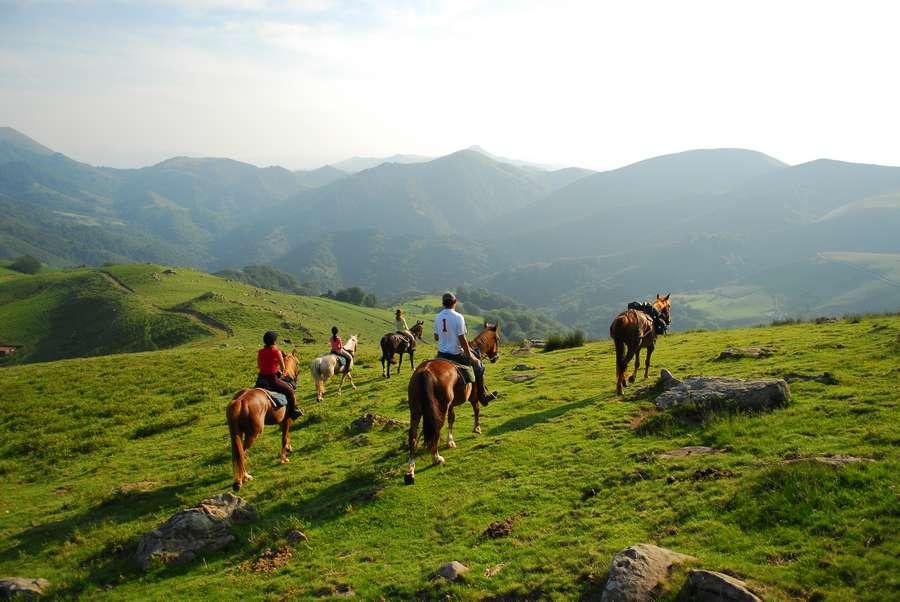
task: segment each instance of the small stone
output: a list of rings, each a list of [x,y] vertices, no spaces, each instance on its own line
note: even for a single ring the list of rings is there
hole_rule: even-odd
[[[292,529],[286,533],[285,537],[288,542],[293,544],[298,543],[304,541],[308,541],[308,537],[301,531],[296,529]]]
[[[770,347],[747,347],[743,348],[729,347],[720,353],[716,360],[724,360],[748,358],[758,359],[768,357],[774,354],[776,350]]]
[[[47,580],[39,578],[4,577],[0,579],[0,598],[7,599],[25,599],[42,597],[50,584]]]
[[[399,428],[405,426],[403,422],[399,420],[371,413],[366,414],[352,421],[350,427],[351,430],[357,432],[370,432],[376,425],[381,425],[384,430]]]
[[[761,602],[761,599],[751,592],[743,581],[725,574],[706,570],[691,570],[681,593],[684,598],[701,602]]]
[[[532,370],[535,368],[526,364],[518,364],[513,367],[514,372],[515,371],[527,371]]]
[[[450,581],[455,581],[461,579],[470,570],[468,567],[457,561],[453,561],[443,565],[437,570],[436,575]]]
[[[526,374],[516,374],[508,375],[504,378],[508,381],[516,383],[527,382],[535,379],[538,375],[531,373]]]
[[[663,390],[668,390],[683,383],[682,381],[674,376],[669,370],[663,368],[660,372],[660,385]]]

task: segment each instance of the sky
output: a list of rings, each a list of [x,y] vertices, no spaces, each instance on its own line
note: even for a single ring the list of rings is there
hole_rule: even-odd
[[[556,165],[608,169],[656,155],[696,148],[738,147],[759,150],[794,165],[821,157],[900,166],[900,89],[896,61],[900,54],[900,3],[856,1],[565,1],[296,0],[80,1],[0,0],[0,121],[69,156],[91,164],[125,167],[146,166],[177,155],[228,157],[260,165],[310,168],[356,156],[385,156],[399,153],[438,156],[477,144],[498,155]]]

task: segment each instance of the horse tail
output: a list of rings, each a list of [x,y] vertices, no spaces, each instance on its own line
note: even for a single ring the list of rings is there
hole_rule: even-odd
[[[433,375],[426,371],[416,373],[416,377],[418,381],[419,389],[418,401],[423,418],[423,433],[426,447],[434,454],[437,451],[440,427],[442,422],[437,413],[438,403],[435,393],[436,380]]]
[[[245,452],[241,438],[241,434],[239,421],[242,408],[242,396],[238,395],[229,404],[226,409],[226,417],[228,424],[231,442],[232,464],[235,479],[234,486],[235,491],[239,489],[246,471],[245,466]]]
[[[318,373],[319,375],[318,366],[318,358],[315,359],[310,362],[310,370],[311,378],[316,384],[318,381]]]

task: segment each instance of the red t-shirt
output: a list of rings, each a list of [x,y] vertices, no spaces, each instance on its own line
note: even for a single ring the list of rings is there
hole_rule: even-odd
[[[342,339],[338,336],[332,336],[330,340],[331,344],[331,348],[332,352],[339,352],[343,349],[342,344]]]
[[[280,368],[280,363],[282,356],[281,352],[274,344],[270,347],[263,347],[258,352],[258,370],[261,375],[272,375],[277,373]]]

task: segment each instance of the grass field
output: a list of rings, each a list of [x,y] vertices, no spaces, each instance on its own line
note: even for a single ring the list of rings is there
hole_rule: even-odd
[[[483,435],[473,434],[470,407],[459,408],[455,450],[442,451],[448,464],[432,468],[425,453],[419,457],[416,485],[403,486],[405,430],[351,433],[349,423],[367,411],[407,421],[407,372],[383,381],[375,350],[389,313],[321,300],[282,296],[180,270],[169,280],[155,280],[156,269],[126,266],[109,269],[114,278],[156,307],[170,308],[188,302],[228,327],[233,334],[211,332],[173,349],[11,366],[0,369],[0,472],[6,484],[0,497],[0,573],[50,579],[55,596],[112,599],[296,599],[339,596],[349,586],[359,599],[599,599],[612,554],[636,542],[651,542],[698,557],[704,567],[741,576],[766,600],[885,600],[900,597],[900,529],[897,384],[900,374],[900,316],[671,335],[660,340],[653,361],[679,375],[781,376],[788,372],[833,373],[839,384],[792,383],[793,404],[762,415],[673,416],[654,412],[652,380],[628,389],[624,400],[614,397],[614,362],[609,342],[519,358],[506,354],[488,370],[489,383],[504,394],[482,412]],[[238,539],[232,547],[187,565],[138,573],[131,559],[139,537],[176,511],[229,488],[232,480],[224,408],[232,393],[254,381],[256,339],[263,329],[282,322],[299,323],[318,343],[300,347],[304,366],[323,347],[325,330],[333,322],[355,325],[364,335],[355,375],[359,389],[337,397],[331,382],[324,402],[316,404],[307,373],[301,374],[301,404],[308,413],[294,429],[292,463],[279,466],[277,432],[270,426],[249,457],[254,479],[240,493],[260,510],[260,521],[236,528]],[[266,550],[284,545],[284,533],[298,527],[310,537],[282,567],[262,573],[247,567]],[[726,345],[772,345],[778,353],[763,360],[714,361]],[[473,569],[465,583],[448,584],[430,579],[436,567],[454,559]],[[850,454],[875,460],[841,468],[788,460],[826,454]],[[686,444],[727,448],[724,454],[664,460],[657,454]],[[501,380],[519,362],[533,366],[538,378],[518,385]],[[494,539],[482,535],[491,523],[507,519],[512,523],[510,536]]]

